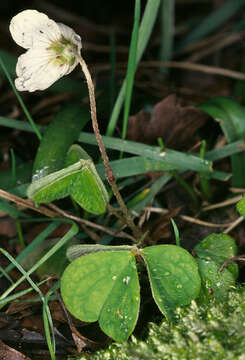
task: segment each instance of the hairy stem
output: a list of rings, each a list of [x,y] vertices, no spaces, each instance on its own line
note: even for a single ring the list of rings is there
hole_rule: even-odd
[[[132,219],[121,195],[116,184],[116,183],[112,168],[111,168],[105,147],[103,143],[102,139],[98,125],[96,107],[95,95],[93,82],[89,71],[86,63],[82,57],[77,55],[83,72],[87,82],[89,94],[91,113],[92,124],[95,135],[101,154],[104,164],[106,169],[107,179],[117,200],[123,214],[124,214],[125,220],[128,225],[132,231],[137,242],[143,236],[139,228],[137,228]]]

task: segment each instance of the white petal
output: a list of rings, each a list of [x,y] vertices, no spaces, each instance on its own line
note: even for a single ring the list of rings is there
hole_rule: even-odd
[[[61,23],[57,23],[58,27],[59,26],[61,33],[65,39],[67,39],[77,46],[77,52],[80,56],[81,47],[82,49],[81,37],[75,33],[73,29],[66,25]],[[73,69],[77,66],[78,62],[78,59],[75,59],[75,61],[73,65],[69,67],[66,73],[66,75],[73,71]]]
[[[77,65],[78,64],[78,60],[76,58],[75,61],[73,65],[69,65],[67,68],[66,73],[63,74],[66,75],[67,75],[71,73]]]
[[[58,40],[61,36],[61,32],[59,27],[56,22],[48,18],[48,16],[35,10],[24,10],[12,18],[10,25],[10,31],[13,38],[17,44],[27,49],[37,45],[49,47],[51,41]]]
[[[24,54],[19,57],[16,68],[16,72],[18,77],[15,81],[16,88],[20,91],[27,91],[32,92],[38,90],[43,90],[47,88],[60,78],[69,72],[70,72],[70,66],[66,64],[60,66],[55,63],[50,56],[49,52],[42,48],[33,48],[35,49],[30,49]]]
[[[73,29],[68,26],[61,23],[57,23],[58,27],[59,26],[61,33],[64,37],[65,38],[71,40],[72,43],[78,46],[78,51],[79,55],[82,47],[81,38],[81,37],[75,33]]]

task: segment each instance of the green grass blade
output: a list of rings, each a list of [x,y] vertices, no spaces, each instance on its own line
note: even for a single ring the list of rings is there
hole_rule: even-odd
[[[15,283],[14,282],[8,274],[5,269],[0,266],[0,273],[1,273],[0,277],[5,277],[10,283],[11,284]]]
[[[53,326],[50,311],[47,304],[45,302],[44,296],[39,288],[35,283],[30,277],[28,273],[22,267],[8,252],[3,249],[0,249],[0,250],[11,262],[14,266],[18,268],[18,270],[22,273],[24,278],[29,282],[31,286],[39,295],[44,305],[43,308],[43,316],[45,329],[45,333],[51,357],[52,360],[55,360],[55,355],[54,351],[55,349],[55,345],[53,348],[50,336],[49,325],[51,326],[52,332],[54,334]]]
[[[129,153],[134,154],[140,155],[151,159],[158,160],[162,160],[162,161],[170,164],[174,164],[176,169],[191,169],[195,171],[203,171],[212,172],[212,165],[210,161],[200,159],[199,157],[192,155],[188,153],[183,153],[169,149],[165,149],[165,151],[161,152],[159,147],[147,145],[131,141],[121,140],[121,139],[105,136],[103,136],[103,141],[106,147],[112,149]],[[79,137],[78,141],[85,143],[92,144],[97,144],[94,135],[82,132]]]
[[[216,161],[221,159],[241,152],[245,150],[245,140],[238,140],[226,145],[221,148],[208,151],[205,155],[206,160]],[[31,125],[27,123],[22,121],[4,117],[0,117],[0,125],[3,126],[29,132],[33,132]],[[90,144],[96,145],[96,141],[94,135],[89,133],[82,132],[79,137],[79,142],[86,142]],[[126,149],[131,142],[129,141],[123,142],[119,139],[116,139],[115,143],[113,142],[113,147],[111,148],[121,151],[127,152]],[[106,141],[106,146],[109,148],[110,139],[114,139],[109,137],[104,136],[102,140]],[[119,148],[118,150],[115,144],[119,140]],[[45,129],[45,126],[39,126],[39,129]],[[28,164],[24,164],[19,167],[24,166],[28,167]],[[17,178],[19,179],[20,177],[17,172]],[[139,152],[132,152],[133,154],[137,154]],[[1,171],[1,177],[3,173],[6,173]],[[135,143],[138,144],[141,146],[141,143]],[[158,147],[151,147],[156,149]],[[123,143],[126,145],[123,147]],[[1,178],[0,181],[3,179]],[[18,172],[18,166],[17,169]]]
[[[61,238],[59,242],[52,247],[27,273],[25,273],[29,276],[31,274],[48,259],[59,249],[68,241],[74,236],[77,234],[78,230],[78,226],[74,223],[72,223],[72,225],[68,232]],[[11,286],[0,296],[0,300],[4,299],[20,284],[26,279],[26,276],[23,276],[19,279],[18,279],[16,283]],[[0,250],[3,251],[5,250]]]
[[[33,120],[21,97],[15,87],[11,77],[9,74],[7,69],[1,57],[0,55],[0,64],[2,68],[4,73],[8,80],[23,110],[28,120],[37,136],[40,141],[42,137],[39,130],[37,126]]]
[[[12,128],[29,132],[34,132],[34,131],[31,125],[23,121],[13,119],[5,117],[0,116],[0,125]],[[41,129],[40,125],[39,127],[38,125],[39,130]]]
[[[112,149],[129,153],[134,154],[140,155],[151,159],[158,160],[174,165],[176,169],[190,169],[196,171],[203,171],[212,172],[212,166],[211,162],[199,158],[199,157],[192,155],[188,153],[183,153],[169,149],[165,149],[165,151],[161,152],[159,147],[147,145],[131,141],[122,140],[117,138],[107,137],[109,136],[103,136],[103,141],[106,147]],[[78,141],[91,144],[97,144],[94,135],[82,132],[78,140]]]
[[[175,241],[177,246],[181,246],[180,244],[180,240],[179,231],[177,226],[173,218],[169,219],[171,220],[171,223],[173,227],[175,237]]]
[[[51,360],[55,360],[56,359],[55,354],[56,345],[54,332],[54,328],[52,319],[49,307],[44,302],[43,305],[43,312],[42,310],[43,315],[43,319],[45,334],[46,339],[50,355],[51,359]],[[51,328],[51,334],[50,335],[50,330]],[[52,337],[51,339],[51,335],[52,334]]]
[[[48,346],[50,354],[52,360],[55,360],[56,344],[54,328],[52,319],[49,307],[48,306],[48,302],[50,297],[53,293],[55,291],[59,288],[60,284],[60,281],[59,281],[55,283],[55,284],[47,293],[44,299],[43,306],[43,318],[45,333],[46,339]],[[51,333],[50,335],[50,331],[51,329]]]
[[[110,164],[116,179],[143,174],[152,171],[167,171],[174,170],[175,166],[171,164],[166,163],[160,160],[154,160],[138,156],[134,156],[136,157],[132,157],[119,160],[111,161]],[[104,169],[104,164],[100,164],[96,166],[96,170],[97,170],[102,179],[106,179],[106,175]]]
[[[240,102],[243,106],[245,103],[245,82],[242,80],[237,80],[233,87],[232,96],[235,98],[240,99]],[[244,74],[245,72],[245,62],[243,59],[241,63],[239,66],[239,71]],[[245,28],[245,18],[244,20],[244,24],[243,28]]]
[[[0,308],[4,305],[10,302],[14,301],[23,296],[33,291],[33,289],[34,288],[30,287],[26,289],[18,292],[19,293],[14,293],[13,295],[7,296],[4,300],[0,300]],[[40,286],[49,280],[49,278],[46,278],[38,283],[37,282],[37,286]],[[42,300],[38,299],[31,299],[30,302],[39,302]],[[23,300],[23,302],[27,302],[29,300]],[[13,283],[13,281],[11,278],[10,282]],[[14,268],[14,265],[13,266]],[[2,269],[1,270],[2,272]]]
[[[217,171],[213,171],[210,167],[212,163],[207,163],[195,155],[187,154],[180,157],[181,153],[166,149],[169,155],[162,157],[160,150],[160,147],[152,146],[130,141],[123,140],[106,136],[103,136],[103,140],[107,148],[139,155],[139,157],[124,159],[120,164],[120,160],[111,162],[112,166],[117,178],[144,173],[148,171],[167,170],[171,170],[179,168],[179,165],[183,165],[182,159],[185,158],[187,168],[189,168],[190,163],[192,163],[191,168],[196,171],[207,171],[210,177],[223,181],[227,181],[230,176],[230,174]],[[244,150],[245,142],[240,140],[232,144],[226,145],[220,149],[211,151],[206,153],[205,159],[212,160],[217,160],[230,155],[238,153]],[[11,127],[27,131],[32,131],[30,125],[17,120],[2,118],[0,118],[0,125]],[[79,141],[88,144],[97,145],[97,144],[94,134],[82,132],[79,137]],[[26,184],[23,189],[19,187],[15,189],[15,193],[20,196],[24,196],[26,191]],[[102,178],[104,178],[104,171],[99,164],[96,168],[97,168]],[[136,169],[132,169],[131,159]],[[123,168],[126,170],[124,175]]]
[[[225,23],[233,16],[238,12],[241,7],[245,5],[245,0],[227,0],[224,5],[213,11],[210,15],[206,16],[202,23],[185,37],[181,43],[177,48],[177,53],[181,52],[184,48],[190,44],[203,38],[211,33],[221,26],[221,25]]]
[[[27,215],[23,212],[19,210],[15,207],[9,204],[8,201],[4,200],[5,199],[0,199],[0,210],[4,212],[14,218],[23,217],[27,217]]]
[[[206,178],[211,178],[221,181],[227,181],[231,178],[232,174],[231,173],[227,173],[219,171],[213,171],[213,172],[209,174],[204,174],[208,177]]]
[[[144,208],[144,207],[148,205],[160,190],[172,177],[170,174],[166,173],[164,174],[154,182],[150,189],[150,190],[147,194],[143,199],[143,200],[136,204],[132,209],[137,212],[140,213]]]
[[[216,161],[232,155],[237,154],[241,152],[245,151],[245,140],[237,140],[218,149],[215,149],[210,151],[205,154],[205,158],[212,161]]]
[[[38,287],[33,281],[30,277],[30,273],[25,271],[21,265],[5,250],[1,248],[0,247],[0,251],[1,251],[3,255],[5,255],[8,259],[23,275],[23,281],[26,280],[30,283],[31,287],[37,292],[42,300],[44,300],[43,294],[42,293],[39,289]],[[14,285],[16,285],[15,283]],[[1,297],[2,299],[2,296]]]
[[[26,246],[24,250],[22,250],[20,254],[16,257],[16,261],[20,263],[20,262],[31,254],[34,249],[38,246],[60,225],[60,221],[54,220],[53,222],[48,225],[46,229],[45,229],[36,237],[33,240],[28,246]],[[6,272],[10,271],[13,267],[13,265],[11,264],[7,266],[7,267],[5,270]]]
[[[11,159],[11,167],[12,177],[12,181],[16,186],[16,179],[17,181],[16,174],[16,161],[14,151],[11,147],[10,151]]]
[[[16,227],[19,240],[20,245],[22,249],[24,249],[26,245],[25,246],[25,241],[22,228],[20,221],[16,220]]]
[[[137,202],[137,204],[132,207],[130,205],[130,208],[139,213],[144,209],[144,207],[148,205],[162,188],[164,186],[172,179],[172,175],[169,173],[165,173],[160,177],[151,185],[150,189],[146,193],[141,201]],[[229,180],[230,176],[230,174],[223,173],[221,172],[215,171],[212,173],[212,177],[220,181],[225,181]]]
[[[7,72],[11,78],[16,76],[16,73],[15,68],[16,70],[17,57],[14,56],[7,52],[3,50],[0,50],[0,56],[5,66],[6,71],[5,73],[4,69],[0,66],[0,75],[6,76],[6,73]]]
[[[199,104],[199,108],[206,112],[216,120],[220,123],[221,128],[229,143],[238,140],[244,140],[245,136],[245,124],[244,120],[245,116],[245,108],[240,105],[232,100],[228,98],[224,97],[216,97],[210,99],[204,103],[200,105]],[[231,156],[232,168],[232,185],[235,187],[245,187],[245,152]]]
[[[136,68],[141,58],[146,47],[156,20],[160,3],[160,0],[148,0],[141,23],[139,31],[138,46],[137,50],[136,63]],[[106,134],[108,135],[112,135],[114,131],[124,100],[126,89],[126,84],[125,80],[124,80],[112,112],[107,129]]]
[[[122,134],[122,138],[124,139],[126,138],[128,122],[128,118],[130,110],[130,106],[131,102],[133,87],[136,64],[136,60],[138,40],[139,27],[140,17],[140,0],[135,0],[135,4],[134,23],[131,40],[129,54],[127,72],[125,82],[126,80],[126,89],[124,109],[123,119]]]
[[[200,175],[200,187],[204,196],[205,199],[209,201],[211,201],[212,195],[211,189],[210,182],[206,174],[201,172]],[[204,159],[205,158],[206,146],[206,142],[204,139],[201,144],[200,153],[200,157]]]
[[[116,85],[116,48],[115,33],[113,30],[112,33],[110,35],[110,77],[109,81],[110,105],[110,111],[112,111],[114,102],[115,101]]]
[[[174,28],[175,6],[175,0],[162,0],[160,15],[161,17],[161,38],[160,47],[159,60],[164,62],[167,61],[171,60],[172,56],[174,37]],[[164,75],[168,72],[168,68],[164,67],[161,67],[160,70]]]

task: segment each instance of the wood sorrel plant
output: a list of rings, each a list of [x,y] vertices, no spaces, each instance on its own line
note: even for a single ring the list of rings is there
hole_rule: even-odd
[[[159,309],[170,322],[174,321],[176,308],[188,304],[200,294],[205,299],[212,295],[222,299],[231,285],[233,287],[237,274],[237,267],[233,263],[218,273],[223,262],[236,255],[235,241],[226,235],[208,237],[194,248],[197,260],[179,245],[159,245],[142,248],[138,245],[142,235],[133,222],[118,190],[105,148],[98,127],[94,89],[90,73],[84,60],[80,55],[81,39],[72,29],[62,24],[57,24],[45,15],[34,10],[26,10],[14,17],[10,25],[10,31],[16,43],[28,50],[18,59],[16,71],[18,76],[14,83],[19,91],[33,91],[46,89],[61,77],[71,72],[77,64],[80,64],[88,85],[92,122],[95,134],[105,165],[109,182],[121,208],[126,222],[133,232],[137,245],[130,246],[76,245],[69,247],[67,254],[70,263],[62,274],[61,283],[61,293],[65,304],[69,311],[80,320],[88,322],[98,321],[101,328],[107,335],[117,341],[125,341],[133,331],[138,318],[140,302],[140,288],[136,261],[140,260],[146,267],[153,298]],[[37,203],[50,201],[69,195],[88,211],[98,214],[104,212],[109,201],[107,192],[97,173],[92,160],[84,150],[77,145],[71,146],[80,130],[79,119],[86,122],[88,111],[84,117],[84,109],[72,107],[68,107],[53,120],[41,142],[34,164],[33,181],[27,192],[28,196]],[[57,142],[66,142],[61,152],[54,149],[58,146],[53,140],[54,127],[59,130],[61,118],[63,130],[56,132]],[[216,255],[220,252],[217,244],[222,248],[222,256]],[[69,122],[73,119],[73,130]]]
[[[139,240],[141,236],[141,232],[135,225],[129,214],[126,206],[119,192],[100,133],[97,120],[95,96],[93,82],[90,73],[86,64],[80,53],[82,46],[81,39],[70,27],[52,20],[46,15],[35,10],[25,10],[13,17],[10,23],[10,31],[12,36],[16,43],[28,51],[19,57],[16,68],[17,78],[15,81],[16,88],[20,91],[29,91],[44,90],[50,86],[61,77],[68,74],[80,63],[88,85],[92,123],[94,131],[106,170],[108,181],[124,215],[124,220],[131,229],[134,235],[135,239]],[[47,165],[43,172],[40,176],[45,176],[49,174],[49,169]],[[67,195],[67,184],[61,184],[66,187],[65,191],[61,194]],[[35,200],[32,189],[28,193]],[[47,199],[44,195],[43,200]],[[108,203],[108,207],[112,210]]]

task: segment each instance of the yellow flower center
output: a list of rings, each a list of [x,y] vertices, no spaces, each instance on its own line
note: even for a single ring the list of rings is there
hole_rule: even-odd
[[[71,66],[74,64],[76,56],[75,55],[78,51],[78,47],[68,39],[67,39],[63,37],[61,39],[53,42],[52,43],[48,48],[48,50],[52,51],[52,57],[51,61],[53,61],[56,66],[61,66],[65,64],[67,64]]]

